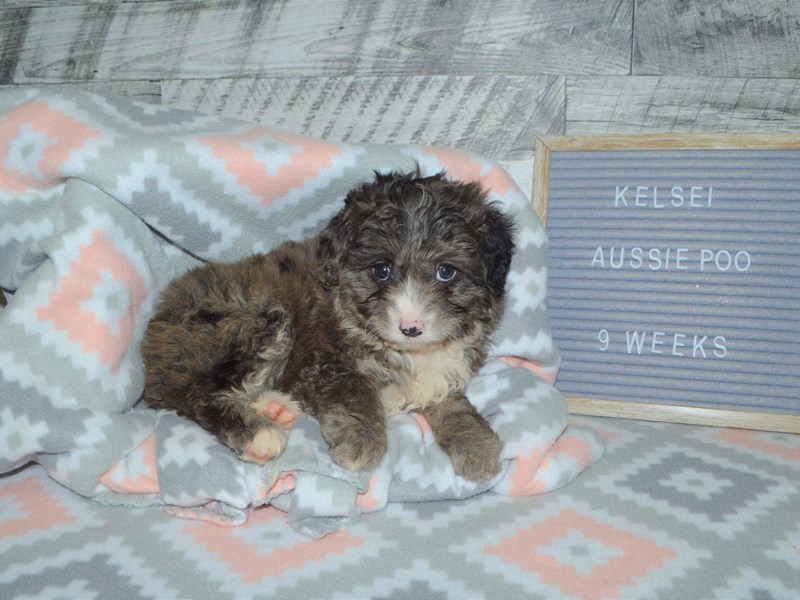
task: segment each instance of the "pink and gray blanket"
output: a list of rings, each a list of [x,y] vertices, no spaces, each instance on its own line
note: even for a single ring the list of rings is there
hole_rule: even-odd
[[[106,504],[161,505],[174,514],[228,524],[244,523],[250,508],[270,504],[286,511],[292,528],[316,537],[348,526],[364,512],[382,509],[389,502],[458,499],[485,492],[514,496],[546,492],[568,483],[603,453],[603,440],[592,431],[567,425],[567,403],[553,386],[558,363],[546,317],[546,235],[528,201],[504,170],[477,155],[437,147],[352,145],[326,142],[236,121],[99,96],[21,88],[0,91],[0,286],[10,292],[8,306],[0,310],[0,474],[39,462],[53,479],[82,495]],[[292,428],[284,455],[264,467],[242,462],[200,427],[170,412],[150,410],[139,402],[144,381],[138,346],[161,289],[171,279],[201,261],[232,261],[317,232],[338,209],[346,192],[378,171],[413,169],[418,163],[424,175],[444,170],[455,179],[481,181],[519,224],[518,249],[508,281],[509,303],[489,361],[469,389],[469,396],[504,441],[502,472],[492,481],[478,485],[456,476],[423,418],[411,413],[389,419],[389,453],[373,473],[351,473],[332,463],[315,419],[303,415]]]

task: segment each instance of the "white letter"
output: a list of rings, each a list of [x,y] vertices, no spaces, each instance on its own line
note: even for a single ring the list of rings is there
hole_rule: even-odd
[[[732,262],[732,257],[730,253],[726,250],[722,250],[716,253],[715,262],[717,269],[724,272],[731,268]],[[720,263],[720,256],[726,256],[727,264],[723,267]]]
[[[647,206],[646,202],[647,198],[647,186],[637,186],[636,192],[635,203],[636,206],[643,207]]]
[[[634,345],[636,348],[636,353],[640,355],[642,354],[643,345],[646,340],[647,333],[646,332],[640,335],[638,331],[630,332],[632,331],[626,331],[627,353],[632,354],[634,350]]]
[[[609,264],[612,269],[619,269],[623,267],[625,249],[624,247],[620,248],[619,259],[615,265],[614,260],[614,255],[615,247],[611,246],[610,251]]]
[[[614,205],[615,207],[619,206],[621,201],[623,206],[628,207],[625,195],[628,189],[628,185],[621,189],[618,185],[616,189]]]
[[[704,349],[703,345],[708,338],[704,335],[701,339],[696,333],[694,336],[693,352],[692,354],[693,358],[697,358],[698,352],[701,353],[703,358],[706,358],[706,353]]]
[[[710,249],[701,249],[700,256],[700,270],[704,272],[704,265],[712,260],[714,255]]]
[[[677,248],[676,251],[675,264],[675,268],[679,270],[687,270],[688,266],[683,265],[683,263],[686,259],[689,251],[687,248]]]
[[[601,268],[605,268],[604,258],[603,251],[602,247],[598,247],[595,253],[590,266],[595,267],[597,262]]]
[[[701,205],[695,201],[700,199],[700,193],[703,188],[699,186],[692,186],[690,196],[690,207],[700,207]]]
[[[727,354],[726,341],[725,337],[721,336],[716,336],[714,339],[714,344],[715,348],[714,355],[718,358],[725,358]]]
[[[643,248],[639,247],[632,248],[630,253],[631,257],[631,262],[630,266],[634,269],[638,269],[643,265],[642,256]]]
[[[659,204],[658,201],[658,187],[654,185],[653,190],[653,208],[660,209],[666,208],[664,204]]]
[[[655,271],[661,269],[662,262],[660,256],[661,253],[659,249],[655,248],[651,248],[648,254],[650,259],[649,267],[651,271]]]
[[[686,338],[686,334],[675,334],[674,337],[672,353],[675,356],[684,356],[684,354],[678,351],[678,348],[682,348],[686,345],[682,342],[677,341],[680,339],[683,340]]]
[[[671,203],[674,207],[678,208],[684,205],[684,201],[683,192],[683,188],[679,186],[676,186],[671,189],[672,200],[671,198]]]
[[[751,259],[750,254],[746,251],[741,251],[737,252],[734,259],[734,263],[737,271],[742,272],[747,271],[750,267],[751,263]],[[744,266],[740,266],[739,261],[741,255],[747,260]]]
[[[662,339],[666,334],[663,332],[653,332],[652,337],[651,352],[654,354],[664,354],[661,350],[656,348],[657,345],[662,347],[663,343]]]

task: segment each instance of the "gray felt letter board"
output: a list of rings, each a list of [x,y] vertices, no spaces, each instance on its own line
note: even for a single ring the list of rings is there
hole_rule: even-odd
[[[562,361],[557,387],[568,396],[573,412],[747,427],[783,431],[800,431],[800,136],[637,136],[594,138],[547,138],[537,141],[534,204],[546,223],[550,241],[548,313]]]

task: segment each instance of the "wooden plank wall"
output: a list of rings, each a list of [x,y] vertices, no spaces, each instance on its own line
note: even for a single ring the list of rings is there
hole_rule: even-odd
[[[0,7],[0,85],[64,85],[139,98],[145,101],[224,114],[326,138],[357,142],[410,142],[454,145],[480,152],[500,161],[530,163],[535,135],[665,132],[800,131],[800,0],[337,0],[211,1],[5,0]]]

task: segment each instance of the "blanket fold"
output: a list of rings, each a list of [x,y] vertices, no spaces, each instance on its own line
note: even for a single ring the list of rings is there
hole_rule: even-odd
[[[450,149],[414,146],[362,146],[325,142],[237,121],[88,94],[20,88],[0,91],[0,286],[11,292],[7,307],[0,309],[0,474],[38,461],[55,480],[81,494],[106,503],[165,506],[174,514],[230,524],[243,523],[251,507],[270,504],[287,511],[291,527],[316,537],[352,524],[363,512],[383,509],[388,502],[463,498],[485,492],[524,496],[549,491],[567,483],[603,454],[603,442],[594,432],[569,426],[565,399],[553,387],[558,361],[546,318],[546,235],[527,199],[503,170],[480,156]],[[470,387],[468,395],[504,441],[502,472],[492,481],[477,485],[457,477],[423,418],[413,414],[393,416],[389,423],[389,453],[373,473],[350,473],[332,462],[315,420],[303,415],[292,428],[284,455],[263,467],[241,461],[198,426],[173,414],[141,406],[143,371],[138,347],[161,290],[173,278],[203,260],[232,261],[317,232],[340,207],[346,192],[378,171],[413,169],[417,164],[425,176],[444,170],[455,179],[481,182],[519,225],[519,240],[508,281],[508,306],[489,361]]]

